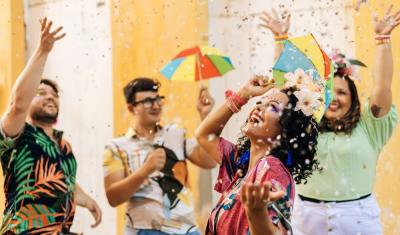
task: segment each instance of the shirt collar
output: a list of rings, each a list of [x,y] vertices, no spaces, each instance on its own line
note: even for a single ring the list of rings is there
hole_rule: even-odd
[[[125,133],[125,137],[128,138],[133,138],[138,137],[136,132],[134,128],[130,127],[129,127],[127,131]],[[163,129],[161,125],[157,125],[156,128],[156,135],[158,135],[162,129]]]

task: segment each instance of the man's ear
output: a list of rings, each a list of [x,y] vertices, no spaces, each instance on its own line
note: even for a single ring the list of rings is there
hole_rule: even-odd
[[[136,114],[135,106],[131,104],[127,104],[127,109],[128,109],[130,113],[135,114]]]

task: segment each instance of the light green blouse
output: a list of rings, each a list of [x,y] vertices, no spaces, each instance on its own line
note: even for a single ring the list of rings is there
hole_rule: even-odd
[[[317,148],[317,155],[323,169],[321,173],[315,171],[306,184],[296,185],[296,190],[298,194],[308,197],[321,200],[346,200],[355,199],[368,194],[372,192],[375,180],[377,160],[382,149],[392,135],[397,123],[397,114],[396,107],[392,105],[391,109],[388,114],[380,118],[375,118],[371,112],[367,102],[361,114],[360,121],[350,135],[342,134],[336,134],[332,132],[326,132],[319,135]]]

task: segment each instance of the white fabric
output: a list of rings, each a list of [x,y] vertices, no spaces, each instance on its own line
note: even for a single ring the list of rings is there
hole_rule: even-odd
[[[162,172],[154,172],[141,186],[139,190],[133,195],[127,204],[127,227],[138,229],[157,229],[169,234],[183,234],[195,224],[192,193],[184,186],[176,195],[177,199],[172,203],[163,191],[159,184],[153,177],[160,175]],[[157,131],[153,140],[149,141],[136,135],[132,130],[128,131],[125,136],[113,139],[111,144],[107,146],[112,152],[119,155],[123,155],[126,160],[130,172],[134,172],[142,167],[147,158],[149,152],[153,150],[155,144],[163,146],[173,151],[179,161],[185,161],[185,151],[192,151],[193,147],[193,143],[185,144],[185,130],[175,125],[168,125]],[[187,180],[187,169],[185,164],[185,167],[178,167],[171,170],[176,174]],[[114,156],[116,161],[121,161],[120,156]],[[106,176],[108,171],[105,168]]]
[[[375,197],[372,195],[364,199],[349,202],[335,203],[317,203],[301,200],[296,194],[292,218],[293,235],[382,235],[383,231],[380,219],[380,210]]]

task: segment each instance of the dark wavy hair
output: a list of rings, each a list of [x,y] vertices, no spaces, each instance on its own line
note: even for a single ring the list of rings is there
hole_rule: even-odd
[[[360,103],[356,86],[353,80],[345,73],[345,69],[340,68],[335,72],[334,76],[346,80],[349,87],[351,98],[351,105],[349,110],[341,119],[333,120],[329,120],[324,117],[322,119],[319,126],[319,130],[322,134],[322,132],[330,132],[332,131],[336,133],[343,132],[347,134],[351,134],[352,130],[356,127],[360,119],[361,112],[360,107]]]
[[[298,100],[294,93],[295,89],[291,87],[286,89],[280,90],[290,98],[287,106],[283,111],[280,119],[281,133],[276,145],[270,150],[270,153],[279,159],[291,173],[296,183],[299,184],[303,182],[306,183],[309,176],[316,170],[321,170],[319,163],[316,158],[316,152],[318,132],[317,122],[315,120],[312,116],[306,116],[301,110],[295,111],[294,109]],[[238,139],[238,162],[243,162],[243,157],[250,148],[251,143],[247,136],[243,136]],[[238,166],[245,174],[248,169],[248,160],[243,164],[239,164]]]

